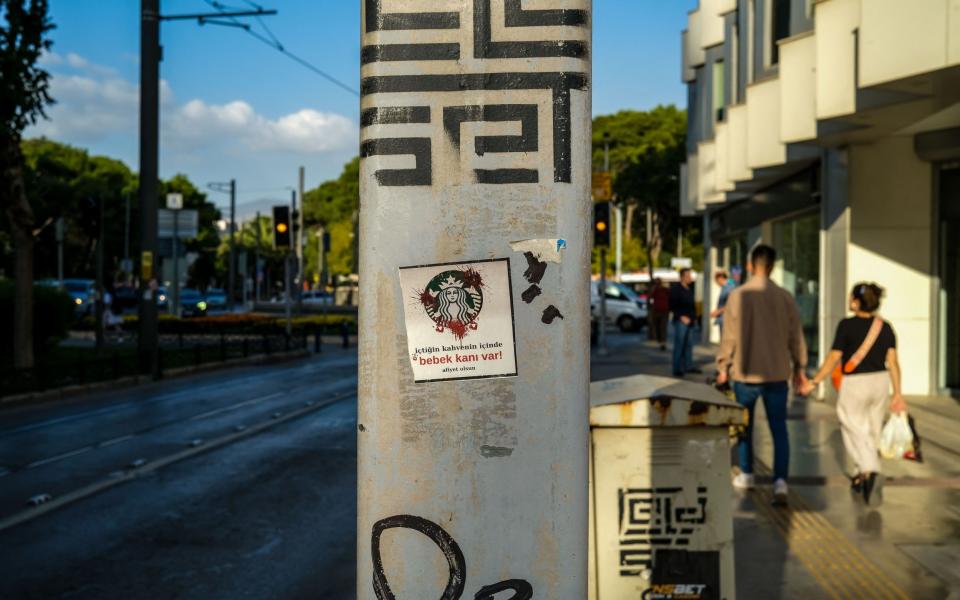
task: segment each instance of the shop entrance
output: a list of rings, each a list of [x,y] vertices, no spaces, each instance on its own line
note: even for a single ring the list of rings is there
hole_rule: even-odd
[[[941,383],[944,388],[960,391],[960,162],[941,166],[939,173],[939,209],[940,221],[939,226],[940,304]]]

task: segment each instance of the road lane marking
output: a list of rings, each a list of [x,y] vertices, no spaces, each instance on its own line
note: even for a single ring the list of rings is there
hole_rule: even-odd
[[[98,443],[96,448],[104,448],[136,437],[136,434],[131,433],[114,438],[104,441]]]
[[[95,448],[92,446],[87,446],[71,451],[50,457],[29,463],[23,469],[30,469],[62,460],[81,454],[88,452]]]
[[[301,366],[281,369],[266,373],[255,373],[226,381],[213,381],[209,383],[204,383],[182,390],[144,399],[124,402],[91,410],[40,421],[14,428],[0,431],[0,436],[8,436],[32,431],[127,409],[142,406],[146,404],[175,399],[187,395],[196,395],[208,388],[216,388],[219,392],[225,388],[233,388],[248,384],[250,379],[259,379],[263,382],[276,378],[281,378],[286,383],[315,376],[317,371],[321,369],[325,372],[331,368],[351,366],[352,360],[343,361],[334,359],[328,362],[318,360],[306,370]],[[305,371],[297,376],[292,378],[285,375],[295,374],[299,370]]]
[[[246,406],[283,395],[282,391],[274,393],[245,401],[232,405],[211,410],[194,416],[189,419],[189,421],[194,421],[237,409]]]
[[[100,442],[51,457],[45,458],[28,464],[22,469],[30,469],[69,458],[96,449],[101,449],[168,426],[181,424],[241,408],[268,399],[283,395],[283,391],[270,394],[228,406],[216,409],[185,419],[180,419],[161,423],[153,427]],[[290,394],[312,388],[311,386],[291,390]]]
[[[269,419],[239,432],[230,433],[214,439],[199,447],[192,447],[158,459],[147,462],[139,468],[126,470],[120,474],[82,487],[53,499],[39,506],[29,508],[0,519],[0,532],[68,505],[142,476],[164,467],[231,444],[333,405],[345,399],[356,398],[358,392],[354,390],[336,395],[313,406],[300,408],[275,419]]]
[[[784,538],[793,553],[797,556],[826,592],[839,600],[848,598],[910,600],[910,596],[824,517],[811,508],[797,492],[790,490],[788,497],[788,507],[772,507],[773,496],[770,489],[765,486],[755,488],[751,493],[757,507],[774,525]],[[756,474],[771,475],[770,468],[757,460]]]

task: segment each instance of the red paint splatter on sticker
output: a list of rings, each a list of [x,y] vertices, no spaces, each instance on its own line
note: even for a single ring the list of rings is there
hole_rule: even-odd
[[[481,275],[477,271],[472,268],[468,268],[463,274],[465,285],[479,290],[483,285],[483,281]]]
[[[432,295],[429,290],[425,290],[419,294],[419,300],[423,305],[423,306],[428,308],[433,306],[436,302],[437,298]]]
[[[462,340],[467,333],[467,325],[460,321],[456,320],[452,320],[447,323],[447,326],[458,340]]]

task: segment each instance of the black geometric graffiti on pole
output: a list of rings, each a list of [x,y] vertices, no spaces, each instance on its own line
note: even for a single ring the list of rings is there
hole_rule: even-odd
[[[523,9],[521,0],[472,0],[472,16],[453,12],[391,13],[383,11],[382,0],[365,0],[364,39],[360,57],[363,65],[385,62],[411,65],[408,74],[402,66],[390,74],[362,77],[361,86],[364,108],[360,124],[364,131],[384,125],[411,126],[410,135],[397,136],[403,127],[375,131],[365,136],[361,146],[361,157],[402,155],[414,157],[414,167],[376,170],[375,176],[380,186],[428,186],[436,183],[433,171],[433,151],[442,151],[443,132],[457,153],[471,151],[477,157],[493,154],[516,158],[517,167],[467,168],[463,179],[480,184],[540,183],[540,161],[545,161],[555,183],[571,183],[571,90],[589,90],[589,81],[585,72],[515,70],[520,66],[516,59],[545,58],[570,58],[587,61],[589,27],[587,11],[571,9]],[[402,30],[459,30],[459,40],[453,41],[398,44],[380,43],[379,32]],[[455,95],[476,91],[501,92],[504,96],[527,91],[543,91],[538,103],[467,105]],[[478,135],[473,149],[460,146],[460,124],[470,123],[518,122],[520,135]],[[542,39],[494,40],[494,14],[503,14],[502,28],[522,28],[535,38],[539,28],[543,33]],[[540,111],[549,111],[551,143],[544,149],[538,142]],[[423,93],[437,93],[442,105],[442,115],[432,115],[429,106],[422,106]],[[449,67],[445,73],[425,74],[423,66],[412,68],[414,63],[435,62]],[[367,106],[389,93],[391,106]],[[411,94],[411,106],[403,106],[396,97]],[[462,22],[473,22],[472,31],[461,27]],[[557,27],[564,31],[565,39],[557,39]],[[500,3],[500,11],[492,10],[493,3]],[[526,64],[535,66],[549,63],[541,61]]]

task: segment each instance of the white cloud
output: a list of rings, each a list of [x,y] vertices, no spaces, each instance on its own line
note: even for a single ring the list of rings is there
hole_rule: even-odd
[[[327,152],[345,148],[357,140],[356,126],[351,120],[341,115],[306,109],[273,120],[257,113],[251,105],[243,101],[235,101],[221,105],[211,105],[195,99],[178,108],[169,119],[169,139],[179,145],[195,146],[211,140],[241,143],[243,147],[252,150],[279,151],[310,154]]]
[[[163,142],[189,152],[218,148],[235,154],[246,151],[268,151],[304,154],[322,154],[345,149],[356,143],[358,126],[348,118],[337,114],[305,109],[273,119],[260,114],[247,102],[239,100],[220,105],[209,104],[198,98],[181,105],[176,104],[173,92],[166,81],[161,81],[161,120]],[[46,52],[40,61],[52,73],[51,94],[57,103],[48,109],[49,120],[42,121],[28,131],[27,135],[41,135],[69,142],[88,144],[114,134],[138,135],[139,85],[120,77],[113,69],[95,64],[75,53],[61,54]]]

